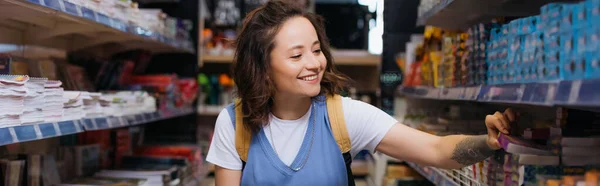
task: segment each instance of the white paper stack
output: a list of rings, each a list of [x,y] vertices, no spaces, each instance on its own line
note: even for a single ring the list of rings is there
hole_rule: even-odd
[[[54,81],[50,80],[45,83],[44,98],[45,103],[43,110],[45,122],[56,122],[62,120],[63,112],[63,99],[64,101],[63,95],[64,91],[62,87],[61,89],[62,82],[58,81]]]
[[[64,91],[63,98],[64,113],[62,117],[63,122],[64,121],[71,120],[78,120],[84,117],[85,117],[85,113],[83,109],[83,100],[81,96],[82,96],[83,92],[79,91]]]
[[[101,93],[97,93],[83,92],[82,97],[83,102],[84,106],[83,107],[86,117],[99,117],[103,116],[103,108],[100,102],[102,101],[100,99],[102,95]]]
[[[111,101],[109,107],[105,107],[104,111],[106,115],[119,116],[138,114],[147,112],[147,110],[151,110],[150,108],[146,108],[145,103],[145,97],[149,95],[145,92],[137,91],[121,91],[108,93],[103,94],[102,99]],[[154,109],[156,109],[154,105]]]
[[[27,89],[27,94],[24,101],[24,112],[20,118],[22,123],[24,124],[37,123],[45,121],[44,120],[43,108],[45,104],[44,97],[45,83],[48,81],[47,78],[38,78],[32,77],[29,81],[24,84]]]
[[[20,115],[22,115],[24,110],[24,100],[27,93],[27,89],[24,84],[29,80],[29,76],[13,75],[0,75],[0,127],[5,127],[19,125],[21,124]]]
[[[146,92],[145,91],[142,97],[143,101],[143,103],[142,112],[146,113],[150,113],[158,111],[157,110],[157,106],[156,98],[152,96]]]

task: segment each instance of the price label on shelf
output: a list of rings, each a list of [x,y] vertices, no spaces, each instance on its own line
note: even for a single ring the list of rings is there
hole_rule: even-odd
[[[161,119],[161,114],[159,112],[155,112],[152,114],[154,119],[156,120]]]
[[[93,121],[95,121],[97,129],[105,129],[112,128],[109,125],[108,120],[105,118],[97,118]]]
[[[109,126],[110,124],[111,128],[116,127],[121,127],[126,125],[120,121],[118,117],[111,117],[107,120],[109,120]]]
[[[149,122],[150,121],[154,120],[153,119],[152,113],[144,113],[143,115],[145,119],[145,121]]]
[[[144,121],[144,116],[141,114],[136,114],[135,116],[135,120],[137,123],[138,124],[144,123],[145,119]]]
[[[26,125],[24,126],[15,126],[14,129],[16,136],[18,141],[22,142],[23,141],[28,141],[33,140],[38,138],[37,133],[34,127],[34,125]]]
[[[97,22],[98,22],[105,25],[112,27],[111,18],[110,18],[107,16],[103,14],[96,12],[96,14]]]
[[[95,21],[97,21],[96,14],[94,11],[88,8],[84,7],[80,7],[81,15],[82,17]]]
[[[74,125],[78,124],[74,121],[60,121],[62,122],[57,122],[58,124],[58,126],[62,135],[65,135],[77,133],[80,131],[78,127]]]
[[[79,16],[81,17],[81,13],[78,6],[68,1],[63,1],[64,8],[65,12],[72,15]]]
[[[65,12],[62,4],[63,4],[61,0],[44,0],[44,5],[47,7],[64,12]]]
[[[127,32],[127,25],[123,22],[119,20],[115,19],[113,19],[112,22],[112,27],[121,31],[126,32]]]
[[[92,120],[93,119],[82,119],[82,123],[86,129],[90,130],[95,129],[96,129],[96,128]]]
[[[29,2],[40,5],[43,5],[43,1],[41,0],[26,0]]]
[[[53,137],[58,135],[55,128],[53,123],[42,123],[44,124],[39,124],[39,127],[42,137],[45,138]]]

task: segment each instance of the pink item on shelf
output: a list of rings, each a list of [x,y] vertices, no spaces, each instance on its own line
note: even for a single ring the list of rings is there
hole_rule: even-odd
[[[520,154],[543,155],[553,155],[552,153],[548,147],[537,144],[531,141],[525,140],[521,138],[506,135],[501,133],[498,138],[498,140],[503,149],[507,152],[514,154]]]

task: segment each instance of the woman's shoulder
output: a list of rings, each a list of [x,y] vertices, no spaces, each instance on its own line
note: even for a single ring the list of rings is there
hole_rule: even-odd
[[[230,113],[229,109],[226,106],[225,108],[221,110],[217,117],[215,124],[215,128],[221,128],[223,127],[228,128],[232,128],[233,130],[233,124]]]
[[[378,108],[370,104],[363,101],[354,99],[350,97],[342,97],[342,101],[343,111],[345,114],[348,113],[352,113],[364,111],[365,109],[368,110],[374,110],[372,109],[378,110]]]

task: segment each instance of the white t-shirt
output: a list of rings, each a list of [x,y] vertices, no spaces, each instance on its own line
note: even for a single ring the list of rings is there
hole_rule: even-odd
[[[351,142],[351,154],[353,158],[362,150],[368,150],[373,152],[386,133],[393,125],[397,123],[397,120],[381,110],[369,104],[348,98],[343,98],[342,101],[344,116]],[[283,120],[271,115],[269,125],[263,128],[267,138],[272,145],[274,140],[274,148],[282,161],[289,166],[293,161],[301,146],[308,126],[311,110],[309,110],[305,115],[296,120]],[[220,113],[216,121],[213,137],[207,157],[207,161],[221,167],[233,170],[242,170],[242,163],[235,147],[235,130],[228,112],[225,108]]]

